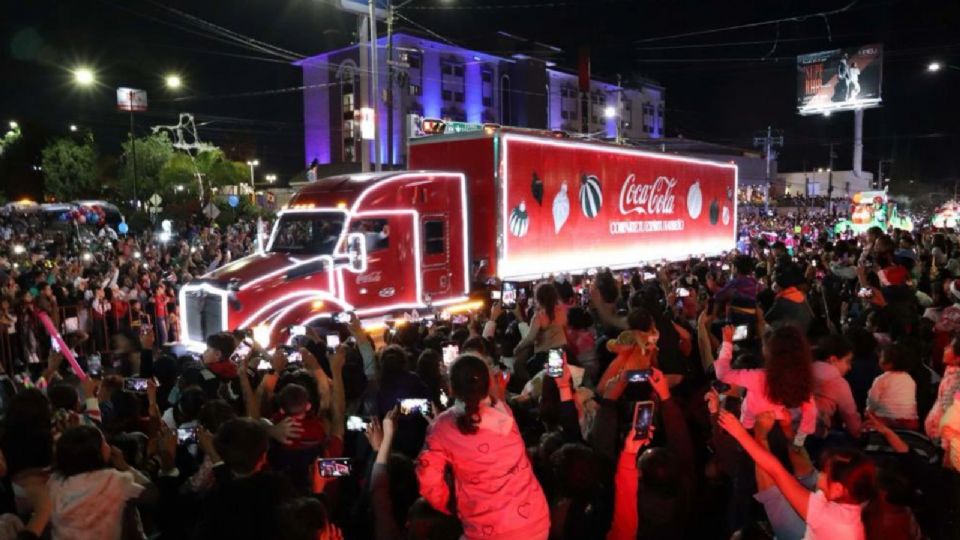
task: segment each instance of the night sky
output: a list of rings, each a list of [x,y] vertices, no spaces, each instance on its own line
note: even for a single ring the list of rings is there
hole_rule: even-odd
[[[750,147],[755,133],[769,125],[783,130],[786,144],[781,157],[781,171],[827,166],[829,142],[837,143],[837,169],[850,168],[853,113],[803,118],[796,114],[796,54],[878,42],[885,44],[883,107],[866,112],[864,168],[875,172],[878,159],[893,159],[893,181],[910,179],[952,186],[959,176],[960,135],[956,99],[960,86],[960,70],[925,71],[931,59],[960,67],[960,1],[861,0],[792,2],[761,0],[750,2],[571,0],[415,0],[400,12],[412,21],[456,43],[483,48],[494,31],[501,30],[565,49],[556,59],[559,65],[575,66],[577,46],[590,43],[594,77],[612,79],[618,74],[653,78],[666,87],[666,134]],[[356,19],[335,9],[335,0],[156,1],[152,0],[7,0],[0,24],[0,121],[15,119],[23,126],[25,138],[0,164],[0,183],[12,194],[20,193],[47,137],[67,134],[70,123],[93,131],[103,155],[119,154],[119,141],[127,135],[129,117],[115,110],[115,86],[135,86],[149,91],[151,111],[137,117],[139,135],[151,125],[176,123],[176,112],[194,112],[201,123],[200,138],[220,145],[235,160],[256,156],[262,164],[257,176],[270,172],[289,177],[303,168],[301,73],[285,56],[236,46],[185,13],[304,57],[352,42]],[[95,67],[101,87],[80,91],[71,84],[70,68],[82,63]],[[163,89],[163,75],[171,70],[181,74],[187,87],[174,94]],[[794,20],[727,31],[702,32],[787,17]],[[846,9],[826,17],[812,14]],[[676,38],[668,36],[693,32],[701,34]]]

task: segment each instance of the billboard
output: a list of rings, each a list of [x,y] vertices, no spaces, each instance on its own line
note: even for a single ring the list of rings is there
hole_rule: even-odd
[[[503,277],[536,275],[545,271],[568,271],[594,266],[629,267],[662,259],[677,260],[690,256],[715,255],[733,248],[737,221],[736,193],[737,169],[735,164],[638,151],[626,148],[505,134],[503,138],[502,159],[501,229],[502,251],[498,274]]]
[[[117,106],[118,110],[122,111],[143,112],[147,111],[147,93],[143,90],[125,87],[117,87]]]
[[[345,11],[364,16],[368,15],[370,2],[374,2],[375,16],[378,20],[387,20],[389,0],[340,0],[340,9]]]
[[[821,52],[797,56],[797,105],[800,115],[828,113],[834,111],[873,107],[878,106],[881,102],[882,68],[883,49],[881,43],[862,46]]]

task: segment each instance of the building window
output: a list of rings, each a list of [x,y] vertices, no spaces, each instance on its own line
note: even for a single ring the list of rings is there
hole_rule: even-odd
[[[342,65],[337,75],[341,94],[341,111],[343,120],[341,137],[342,145],[342,160],[345,162],[356,162],[356,153],[355,126],[354,122],[355,112],[355,96],[354,92],[355,84],[355,67],[349,65]]]
[[[382,250],[389,248],[389,234],[388,221],[385,219],[363,219],[351,222],[350,233],[362,233],[365,239],[366,249],[368,253]]]
[[[493,84],[493,70],[487,66],[483,66],[481,69],[481,85],[482,105],[485,107],[493,107],[493,95],[494,91]]]
[[[441,220],[427,220],[424,223],[425,255],[433,255],[442,254],[446,252],[445,231],[445,223]]]
[[[561,119],[566,120],[575,120],[578,116],[577,112],[578,106],[578,91],[571,86],[562,86],[560,91],[561,97],[561,101],[560,105],[561,109]]]
[[[509,76],[505,74],[501,76],[500,85],[501,98],[500,101],[500,123],[504,125],[511,125],[512,121],[511,109],[512,105],[512,97],[511,82]]]
[[[463,65],[452,60],[442,60],[442,79],[441,94],[444,101],[450,101],[460,103],[464,102],[465,89],[464,70]]]
[[[410,69],[421,69],[422,63],[422,54],[418,52],[410,52],[406,54],[406,62],[409,66]]]

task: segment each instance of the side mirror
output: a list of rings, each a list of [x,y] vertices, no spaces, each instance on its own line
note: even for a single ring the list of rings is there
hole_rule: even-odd
[[[351,233],[347,235],[346,250],[349,260],[348,269],[354,273],[362,273],[366,271],[367,265],[367,255],[365,234],[361,233]]]

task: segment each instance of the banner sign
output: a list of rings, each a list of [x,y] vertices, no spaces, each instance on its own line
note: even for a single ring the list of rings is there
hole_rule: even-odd
[[[834,50],[798,56],[797,102],[798,110],[801,115],[827,113],[838,110],[875,107],[881,103],[882,64],[883,48],[881,44],[874,44],[865,46]]]
[[[735,248],[737,173],[736,164],[648,152],[619,147],[507,134],[503,136],[501,214],[502,259],[497,273],[502,277],[526,277],[542,273],[544,268],[573,271],[593,266],[630,267],[663,259],[677,260],[692,256],[713,255]]]

